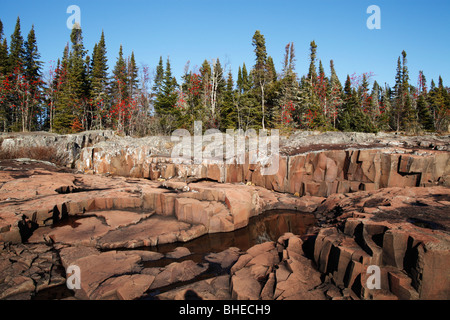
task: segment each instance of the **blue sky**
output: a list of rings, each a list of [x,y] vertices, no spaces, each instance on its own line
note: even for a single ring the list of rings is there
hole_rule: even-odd
[[[155,1],[133,0],[126,1],[108,0],[91,0],[87,1],[65,0],[30,1],[21,0],[9,1],[1,0],[0,18],[4,25],[4,32],[9,42],[18,15],[21,19],[22,34],[25,39],[33,23],[34,24],[41,58],[46,64],[61,57],[65,45],[69,40],[70,30],[65,26],[70,14],[66,13],[68,6],[77,4],[81,10],[81,21],[85,48],[91,52],[95,43],[100,39],[101,31],[105,32],[110,71],[115,63],[121,43],[126,56],[133,50],[138,63],[147,64],[153,71],[161,56],[165,59],[170,56],[173,71],[179,80],[188,59],[191,67],[200,66],[205,59],[210,60],[218,57],[222,63],[232,70],[235,80],[238,67],[245,62],[248,68],[253,66],[255,59],[251,42],[255,30],[259,30],[265,36],[268,54],[273,57],[278,72],[280,71],[286,43],[294,42],[296,53],[296,71],[300,76],[308,72],[309,43],[314,39],[318,47],[318,59],[322,59],[325,69],[329,75],[329,61],[333,58],[338,76],[343,84],[347,74],[370,72],[375,74],[373,80],[393,86],[397,60],[403,49],[407,52],[411,83],[416,84],[419,70],[423,70],[428,82],[442,75],[445,84],[449,84],[450,70],[450,26],[449,21],[450,1],[385,0],[322,0],[318,1],[288,0],[175,0]],[[369,30],[365,24],[370,15],[366,11],[370,5],[378,5],[381,11],[381,30]]]

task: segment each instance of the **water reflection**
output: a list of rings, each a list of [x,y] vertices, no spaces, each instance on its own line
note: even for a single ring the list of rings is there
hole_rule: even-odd
[[[275,241],[286,232],[290,232],[297,235],[306,235],[308,228],[315,225],[316,220],[313,214],[304,213],[290,210],[274,210],[268,211],[261,215],[251,218],[247,227],[232,232],[209,234],[203,236],[186,243],[177,243],[158,246],[150,249],[164,254],[173,250],[179,246],[187,247],[193,254],[205,254],[213,252],[220,252],[231,247],[236,247],[244,251],[257,244],[269,241]]]

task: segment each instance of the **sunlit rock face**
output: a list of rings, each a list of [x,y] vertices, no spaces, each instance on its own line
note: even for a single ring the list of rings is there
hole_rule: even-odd
[[[206,158],[199,163],[177,163],[171,156],[174,144],[169,137],[150,137],[138,139],[117,136],[113,133],[100,131],[63,136],[48,134],[2,135],[2,151],[34,145],[53,146],[67,158],[66,168],[30,159],[0,160],[0,280],[0,299],[31,298],[36,293],[65,285],[66,275],[59,270],[75,263],[90,273],[82,278],[81,290],[70,296],[77,299],[137,299],[156,293],[160,299],[180,299],[194,295],[209,299],[450,299],[448,267],[450,249],[448,208],[450,204],[450,158],[448,137],[405,137],[388,134],[372,134],[303,132],[280,138],[280,153],[271,160],[277,162],[279,171],[265,176],[260,169],[270,164],[266,154],[263,163],[239,163],[237,158],[226,158],[222,163],[213,163]],[[381,289],[367,289],[368,266],[380,267]],[[293,216],[261,215],[269,210],[294,210]],[[170,253],[147,250],[166,246],[186,246]],[[199,247],[212,253],[205,256],[196,252]],[[197,247],[188,244],[206,237]],[[243,159],[253,151],[247,146]],[[218,266],[221,273],[210,275]],[[219,238],[224,232],[234,236]]]

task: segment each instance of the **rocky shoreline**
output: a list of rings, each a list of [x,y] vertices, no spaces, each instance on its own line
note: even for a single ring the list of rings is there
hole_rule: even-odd
[[[142,299],[150,296],[157,299],[185,299],[194,292],[198,299],[318,299],[449,299],[450,221],[448,210],[450,203],[450,157],[448,137],[405,137],[382,135],[298,133],[282,140],[279,172],[274,176],[261,176],[260,165],[221,165],[205,163],[190,166],[172,163],[168,156],[172,147],[167,136],[137,139],[121,138],[107,132],[91,132],[72,136],[42,135],[2,135],[2,150],[40,144],[57,146],[62,153],[67,152],[67,167],[59,167],[49,163],[27,159],[0,160],[0,299],[32,299],[41,292],[65,286],[67,266],[76,265],[83,271],[80,290],[74,290],[69,299]],[[247,226],[251,218],[273,209],[287,209],[314,215],[318,223],[304,235],[287,233],[276,239],[258,244],[245,250],[231,247],[220,252],[212,252],[200,262],[191,260],[193,252],[182,254],[185,243],[204,235],[235,231]],[[381,271],[381,289],[368,289],[364,286],[369,265],[378,265]],[[174,244],[174,253],[158,253],[145,248]],[[144,267],[162,259],[171,262],[164,266]],[[221,272],[206,276],[211,268]]]

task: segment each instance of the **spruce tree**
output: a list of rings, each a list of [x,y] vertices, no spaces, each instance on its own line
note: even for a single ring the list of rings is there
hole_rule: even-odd
[[[391,112],[392,111],[393,115],[391,117],[393,121],[392,126],[398,132],[400,129],[401,122],[402,112],[404,101],[403,89],[404,89],[402,82],[403,78],[402,71],[403,71],[400,57],[398,57],[397,63],[397,67],[395,80],[394,91],[394,99]]]
[[[429,104],[426,97],[427,95],[427,91],[426,78],[422,70],[419,73],[418,85],[417,112],[418,120],[423,130],[431,131],[434,130],[434,126]]]
[[[9,64],[8,62],[10,68],[9,73],[12,73],[18,66],[23,67],[24,57],[25,56],[24,41],[21,34],[20,19],[18,16],[16,23],[14,31],[11,37],[10,47],[9,60]]]
[[[242,69],[242,76],[243,90],[244,92],[248,91],[252,88],[253,84],[253,82],[247,70],[245,63],[244,62]]]
[[[71,133],[71,126],[74,120],[73,105],[71,87],[69,76],[69,44],[67,44],[64,49],[63,56],[55,75],[55,88],[56,94],[54,115],[52,129],[58,133]]]
[[[174,118],[168,116],[172,115],[172,116],[176,115],[175,105],[177,101],[177,96],[176,89],[178,85],[177,84],[175,77],[173,77],[169,58],[167,58],[166,65],[164,73],[164,77],[161,85],[161,89],[157,96],[155,103],[155,109],[158,114],[162,117],[165,125],[169,125],[168,122],[169,118]],[[175,119],[170,119],[172,121]],[[174,126],[172,124],[169,126]]]
[[[113,70],[113,74],[114,78],[112,82],[112,90],[116,100],[125,100],[128,96],[127,83],[128,85],[127,72],[127,68],[123,54],[123,48],[121,44],[120,46],[118,57],[115,66]]]
[[[317,80],[316,65],[316,61],[317,53],[316,55],[317,50],[317,46],[314,40],[310,44],[310,64],[309,71],[307,77],[311,83],[312,84],[316,82]]]
[[[138,78],[138,68],[135,59],[134,53],[133,50],[127,66],[128,80],[130,96],[132,96],[135,91],[137,90],[138,86],[139,79]]]
[[[261,119],[262,129],[265,130],[265,116],[266,118],[265,101],[266,98],[265,93],[266,86],[271,80],[270,73],[268,69],[267,55],[266,44],[264,35],[261,34],[259,30],[257,30],[252,38],[252,42],[256,58],[256,62],[252,72],[255,85],[257,86],[259,90],[261,109]]]
[[[107,54],[104,32],[102,31],[101,37],[99,42],[95,44],[93,52],[91,68],[91,93],[90,95],[96,105],[106,98],[106,95],[105,95],[108,84],[108,62],[106,54]]]
[[[159,93],[161,89],[164,76],[164,68],[162,56],[160,56],[159,62],[157,68],[156,67],[156,72],[154,80],[154,85],[152,89],[153,94],[155,97]]]
[[[42,110],[38,110],[38,106],[40,101],[41,88],[42,86],[41,73],[40,68],[41,70],[42,62],[38,59],[40,59],[40,55],[38,51],[36,39],[34,30],[34,26],[32,26],[24,46],[25,47],[24,62],[24,74],[29,86],[29,104],[27,107],[29,114],[27,116],[28,120],[28,124],[26,124],[29,130],[36,129],[39,124],[37,122],[38,118],[34,115]]]
[[[239,65],[238,71],[238,75],[236,84],[239,91],[241,93],[243,92],[244,84],[242,74],[241,68]]]
[[[331,121],[332,119],[333,128],[336,128],[337,123],[337,119],[339,112],[339,107],[342,103],[342,86],[340,81],[336,73],[333,60],[330,60],[330,70],[331,74],[327,92],[330,115]]]
[[[7,74],[9,67],[8,69],[9,64],[8,59],[8,47],[6,38],[3,38],[4,33],[3,32],[3,24],[1,20],[0,21],[0,79]]]
[[[89,89],[87,83],[87,69],[85,57],[86,53],[83,43],[83,39],[82,32],[81,28],[75,26],[72,30],[70,37],[71,41],[71,50],[69,55],[68,68],[68,79],[71,91],[71,97],[73,105],[81,105],[82,101],[87,95],[87,90]]]
[[[269,75],[269,81],[273,82],[277,81],[278,78],[274,62],[272,57],[270,55],[267,60],[267,68]]]
[[[236,128],[237,120],[237,116],[236,111],[234,105],[234,91],[233,86],[234,88],[233,77],[230,69],[227,78],[226,85],[224,95],[222,108],[220,110],[220,128],[223,132],[227,129],[232,129]]]
[[[36,39],[35,35],[34,26],[33,26],[29,33],[27,39],[25,43],[24,68],[24,72],[27,79],[32,82],[39,82],[41,75],[41,70],[42,62],[38,59],[40,59],[40,55],[38,51]]]
[[[416,111],[413,107],[411,93],[410,95],[409,73],[407,65],[407,58],[406,60],[407,54],[403,49],[402,54],[402,94],[403,96],[401,108],[402,114],[402,121],[401,121],[403,129],[408,132],[412,132],[416,133],[418,129],[418,123]]]

